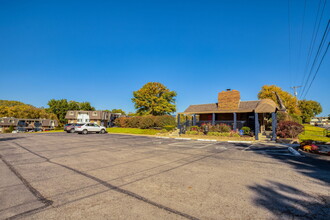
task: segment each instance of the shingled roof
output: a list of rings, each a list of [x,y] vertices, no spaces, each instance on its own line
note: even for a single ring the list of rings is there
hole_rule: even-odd
[[[206,104],[195,105],[191,105],[182,113],[186,114],[205,113],[222,113],[243,112],[251,112],[264,113],[275,112],[277,109],[275,102],[269,99],[262,99],[264,100],[250,101],[240,101],[237,109],[230,109],[226,110],[220,109],[218,107],[218,103]]]

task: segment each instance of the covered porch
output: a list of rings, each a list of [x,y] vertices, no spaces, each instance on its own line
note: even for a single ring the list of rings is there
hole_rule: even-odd
[[[239,113],[235,112],[231,113],[198,113],[188,114],[180,113],[177,118],[178,122],[178,127],[180,130],[183,125],[188,126],[200,126],[204,124],[216,125],[217,124],[225,124],[229,126],[232,130],[237,131],[241,130],[243,126],[244,127],[249,127],[254,134],[256,140],[259,140],[259,134],[271,134],[272,140],[276,140],[276,135],[277,119],[276,112],[267,113],[249,112]]]

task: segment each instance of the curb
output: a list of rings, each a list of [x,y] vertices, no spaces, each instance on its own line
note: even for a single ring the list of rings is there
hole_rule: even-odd
[[[217,140],[209,139],[197,139],[197,141],[206,141],[213,142],[217,142]]]
[[[173,139],[180,140],[193,140],[190,138],[175,138]]]
[[[293,154],[296,156],[302,156],[298,151],[291,147],[288,147],[288,150]]]

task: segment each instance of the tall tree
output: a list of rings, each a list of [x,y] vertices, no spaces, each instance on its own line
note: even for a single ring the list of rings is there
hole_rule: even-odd
[[[303,123],[309,123],[311,120],[311,118],[321,113],[322,112],[322,108],[320,104],[320,103],[317,102],[312,100],[300,100],[299,103],[299,108],[302,114],[301,116]]]
[[[176,111],[175,99],[176,95],[177,95],[175,91],[171,91],[166,87],[162,84],[157,82],[150,82],[146,84],[139,90],[133,92],[133,96],[132,100],[139,115],[163,115],[172,113]]]
[[[91,106],[92,105],[88,102],[81,102],[80,104],[79,102],[80,109],[78,110],[91,111],[95,111],[95,108]]]
[[[279,106],[280,104],[277,99],[276,96],[275,92],[278,94],[287,110],[289,114],[297,116],[301,116],[301,112],[297,104],[297,98],[290,94],[290,93],[283,90],[279,87],[274,85],[264,85],[261,90],[258,94],[258,98],[261,99],[268,99],[266,98],[273,100]]]
[[[124,111],[121,109],[113,109],[112,108],[111,113],[121,113],[122,115],[126,115],[125,111]]]
[[[65,118],[67,111],[72,110],[82,110],[89,111],[89,110],[93,111],[96,109],[88,102],[83,102],[69,101],[69,103],[66,99],[54,100],[56,99],[51,99],[48,103],[49,109],[48,107],[47,111],[53,113],[58,117],[60,124],[64,124],[68,121]]]
[[[58,100],[52,99],[48,102],[49,109],[48,107],[47,111],[53,113],[58,117],[60,125],[61,124],[65,124],[66,122],[65,116],[67,112],[69,109],[69,105],[67,100],[65,99]]]

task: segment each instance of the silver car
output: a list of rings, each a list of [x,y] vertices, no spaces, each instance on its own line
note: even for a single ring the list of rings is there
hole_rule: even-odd
[[[80,124],[76,124],[75,128],[75,132],[79,133],[80,134],[97,133],[103,134],[106,133],[106,128],[93,123],[78,123]]]

